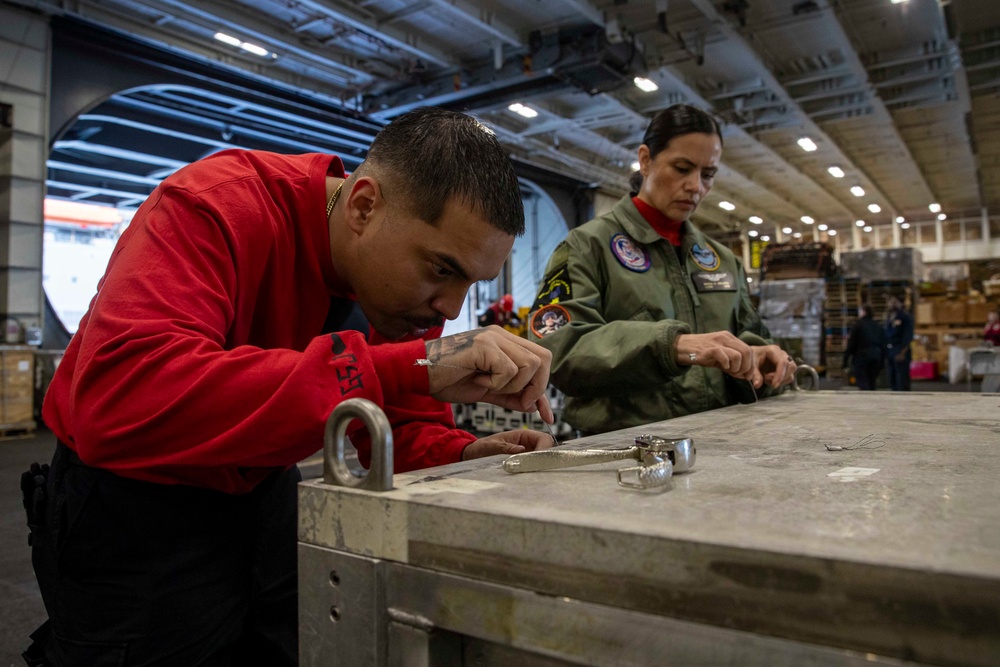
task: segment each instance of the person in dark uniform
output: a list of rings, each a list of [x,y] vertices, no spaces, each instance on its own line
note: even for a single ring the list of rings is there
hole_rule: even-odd
[[[844,360],[844,368],[850,367],[860,390],[875,390],[878,376],[881,372],[886,352],[886,338],[883,329],[873,318],[873,310],[871,305],[866,303],[859,308],[859,318],[852,328]]]
[[[910,377],[910,364],[912,357],[910,345],[913,339],[914,331],[913,319],[906,311],[898,298],[890,297],[887,302],[887,311],[885,327],[890,384],[892,391],[909,391],[911,386]]]

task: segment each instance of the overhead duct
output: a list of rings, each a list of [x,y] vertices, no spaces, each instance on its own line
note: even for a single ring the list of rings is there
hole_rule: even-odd
[[[449,72],[426,81],[409,85],[380,94],[363,96],[361,109],[374,118],[387,121],[419,106],[435,106],[466,111],[502,104],[534,95],[578,88],[592,95],[607,92],[630,82],[641,61],[640,48],[633,36],[626,32],[620,41],[613,43],[603,29],[588,27],[583,29],[546,34],[532,33],[528,51],[508,59],[500,69],[496,69],[492,60],[483,63],[473,71],[460,73]]]

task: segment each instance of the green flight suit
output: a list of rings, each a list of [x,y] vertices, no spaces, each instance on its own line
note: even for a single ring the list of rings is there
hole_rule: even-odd
[[[639,425],[754,400],[749,382],[729,377],[719,370],[677,364],[675,340],[679,334],[730,331],[749,345],[770,345],[768,332],[751,306],[744,269],[730,250],[706,236],[688,221],[683,224],[683,247],[676,249],[647,223],[629,197],[624,197],[607,213],[571,231],[551,257],[529,319],[529,337],[553,352],[551,382],[567,396],[563,419],[579,430],[596,433]]]

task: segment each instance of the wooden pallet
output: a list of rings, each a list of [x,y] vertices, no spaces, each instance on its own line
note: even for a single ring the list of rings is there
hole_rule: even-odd
[[[0,424],[0,441],[23,439],[33,437],[37,426],[33,420],[29,422],[22,422],[11,424]]]

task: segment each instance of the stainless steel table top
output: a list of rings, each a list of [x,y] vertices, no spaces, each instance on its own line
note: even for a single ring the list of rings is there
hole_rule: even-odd
[[[395,476],[395,490],[380,494],[305,482],[300,490],[300,542],[632,610],[930,662],[981,664],[983,656],[1000,656],[1000,395],[959,393],[798,392],[763,401],[574,441],[563,447],[625,446],[637,433],[692,437],[699,452],[694,471],[675,477],[669,491],[636,491],[617,486],[614,464],[514,475],[503,472],[500,456]]]

